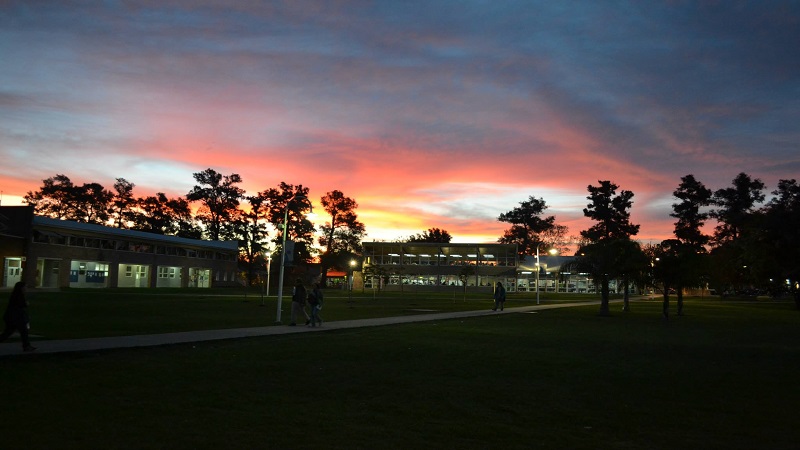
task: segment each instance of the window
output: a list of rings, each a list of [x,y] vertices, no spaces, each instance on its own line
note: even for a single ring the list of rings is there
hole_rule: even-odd
[[[151,246],[147,244],[138,243],[131,246],[131,250],[136,252],[143,253],[151,253],[152,251],[152,246]]]

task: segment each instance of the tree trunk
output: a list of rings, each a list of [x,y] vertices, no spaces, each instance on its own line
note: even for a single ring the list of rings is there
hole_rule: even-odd
[[[320,285],[323,289],[327,287],[327,272],[330,267],[329,258],[328,259],[329,252],[324,253],[320,259],[321,265],[320,270],[321,274],[320,279]]]
[[[609,283],[608,279],[604,277],[602,280],[601,289],[601,302],[599,315],[603,316],[610,316],[609,301]]]
[[[321,268],[320,283],[321,288],[327,288],[327,269],[329,268]]]
[[[626,312],[630,312],[629,289],[629,281],[626,275],[623,280],[624,293],[623,296],[623,311]]]
[[[253,283],[256,277],[255,272],[255,268],[253,263],[248,263],[247,280],[247,286],[249,286],[253,285]]]
[[[663,295],[662,314],[665,319],[669,319],[669,286],[665,284],[664,286]]]

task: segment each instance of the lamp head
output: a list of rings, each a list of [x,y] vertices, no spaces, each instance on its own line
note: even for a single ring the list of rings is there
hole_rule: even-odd
[[[313,211],[313,205],[310,200],[306,195],[301,193],[297,193],[288,200],[287,205],[287,209],[289,204],[290,203],[296,201],[304,201],[308,204],[309,208],[309,213],[305,214],[306,218],[315,218],[316,214]]]

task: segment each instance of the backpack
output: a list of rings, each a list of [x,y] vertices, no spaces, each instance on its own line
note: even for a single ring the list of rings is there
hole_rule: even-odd
[[[306,291],[305,287],[301,286],[296,286],[294,294],[292,300],[301,304],[305,304],[306,298]]]

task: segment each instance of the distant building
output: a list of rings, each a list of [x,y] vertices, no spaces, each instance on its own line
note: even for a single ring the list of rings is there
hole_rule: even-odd
[[[489,290],[498,280],[507,285],[515,283],[517,268],[517,246],[512,244],[501,244],[493,243],[483,244],[396,242],[363,242],[364,255],[361,280],[364,288],[400,289],[401,285],[424,290],[446,286],[464,286],[478,288],[483,287]]]
[[[595,293],[594,284],[588,274],[572,273],[562,270],[563,266],[574,260],[575,256],[541,255],[540,259],[538,279],[541,293],[548,292],[573,293]],[[537,268],[535,256],[528,256],[518,265],[518,275],[515,290],[519,292],[536,292],[536,274]]]
[[[364,257],[360,275],[354,277],[354,288],[397,290],[403,289],[416,290],[437,290],[447,286],[465,287],[469,290],[490,290],[496,282],[501,281],[509,292],[537,292],[537,271],[539,293],[575,293],[596,294],[597,290],[590,275],[583,273],[573,273],[565,269],[575,256],[541,256],[537,267],[536,256],[526,256],[520,261],[517,252],[517,245],[493,243],[480,244],[466,243],[453,244],[406,242],[363,242]],[[613,293],[623,288],[617,280],[611,280],[610,287]]]
[[[25,281],[30,288],[62,288],[171,287],[175,288],[223,286],[237,285],[237,265],[238,245],[236,241],[204,241],[49,218],[35,215],[32,206],[0,206],[0,260],[3,272],[2,287],[11,287],[18,281]]]

